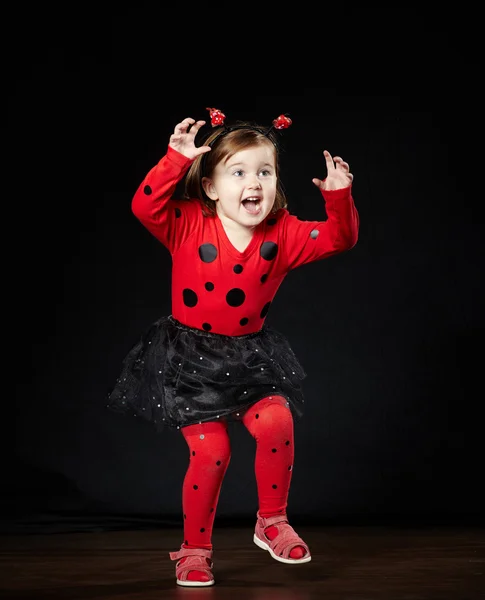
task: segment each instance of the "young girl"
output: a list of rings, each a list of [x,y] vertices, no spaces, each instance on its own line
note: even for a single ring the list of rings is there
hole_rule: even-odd
[[[302,381],[306,375],[285,337],[264,323],[271,303],[286,274],[294,268],[352,249],[358,238],[359,218],[351,193],[352,177],[347,162],[324,151],[328,177],[312,180],[324,198],[327,216],[326,221],[302,221],[289,213],[279,177],[277,130],[291,126],[291,119],[281,114],[268,129],[245,121],[229,127],[224,124],[225,116],[218,109],[209,109],[213,128],[203,145],[196,146],[195,137],[206,121],[187,118],[175,126],[165,156],[150,170],[134,195],[131,207],[135,216],[170,252],[172,259],[172,314],[153,323],[125,358],[122,372],[109,398],[108,407],[146,417],[158,430],[176,426],[187,441],[190,457],[182,491],[184,540],[179,551],[169,553],[176,562],[176,582],[183,586],[213,586],[212,531],[220,490],[231,456],[227,420],[240,420],[256,441],[255,471],[259,503],[253,541],[276,560],[291,565],[311,561],[310,549],[288,523],[286,510],[294,460],[293,418],[303,415]],[[176,186],[185,177],[185,199],[172,199]]]

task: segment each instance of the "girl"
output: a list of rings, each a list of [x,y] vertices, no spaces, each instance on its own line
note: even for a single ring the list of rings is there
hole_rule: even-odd
[[[306,374],[284,336],[264,323],[271,303],[286,274],[292,269],[351,249],[358,240],[359,217],[351,193],[353,177],[346,162],[324,150],[327,178],[312,180],[324,198],[327,216],[326,221],[301,221],[289,213],[279,174],[277,130],[291,126],[291,119],[281,114],[268,129],[245,121],[227,128],[223,112],[209,108],[213,129],[201,146],[194,141],[205,121],[187,118],[175,126],[165,155],[147,174],[132,199],[133,214],[170,251],[172,259],[172,314],[154,322],[126,356],[121,375],[109,397],[109,407],[145,417],[160,430],[167,426],[179,428],[187,443],[190,457],[182,492],[184,540],[179,551],[169,553],[176,562],[176,582],[183,586],[213,586],[212,531],[220,490],[231,456],[227,425],[229,419],[241,421],[256,441],[255,473],[259,503],[253,541],[276,560],[291,565],[311,561],[310,549],[287,522],[286,510],[294,460],[293,418],[303,416],[302,382]],[[185,198],[172,199],[176,186],[185,177]]]

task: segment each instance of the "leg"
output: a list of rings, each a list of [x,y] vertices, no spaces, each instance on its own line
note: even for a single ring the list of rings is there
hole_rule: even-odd
[[[287,504],[292,475],[294,456],[294,436],[293,417],[285,399],[280,396],[271,396],[261,400],[248,409],[242,419],[244,424],[256,442],[255,472],[257,483],[259,507],[258,519],[275,521],[274,517],[286,515]],[[302,545],[297,545],[290,550],[287,562],[303,561],[310,556],[308,548]],[[270,524],[264,530],[264,534],[269,542],[274,541],[283,529],[283,525],[279,526]],[[290,525],[284,525],[286,539],[291,540],[288,536]],[[293,531],[292,536],[296,535]]]
[[[212,533],[215,514],[223,479],[230,461],[231,453],[229,436],[227,430],[227,424],[223,421],[219,421],[186,426],[181,429],[189,448],[190,456],[190,462],[183,483],[182,497],[184,526],[184,539],[183,548],[212,550]],[[192,571],[188,575],[189,581],[207,581],[207,575],[202,572]]]
[[[261,400],[248,409],[242,419],[245,426],[256,441],[255,470],[257,484],[260,516],[268,517],[283,513],[286,511],[292,473],[294,457],[294,442],[293,419],[285,399],[280,396],[271,396]]]

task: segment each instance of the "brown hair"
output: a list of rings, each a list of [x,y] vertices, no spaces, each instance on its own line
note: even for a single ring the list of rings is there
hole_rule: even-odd
[[[216,129],[204,140],[202,145],[210,145],[212,150],[197,157],[188,170],[185,181],[185,199],[191,199],[198,198],[202,200],[210,215],[216,215],[215,201],[211,200],[205,193],[201,182],[204,176],[210,177],[219,161],[228,159],[236,153],[240,151],[251,147],[271,143],[274,147],[277,183],[275,201],[271,212],[275,212],[279,209],[287,207],[287,199],[279,177],[279,152],[276,139],[272,133],[266,133],[263,127],[247,122],[238,122],[236,126],[227,130]]]

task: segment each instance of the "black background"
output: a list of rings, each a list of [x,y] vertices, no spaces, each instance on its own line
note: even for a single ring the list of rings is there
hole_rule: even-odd
[[[133,218],[130,201],[143,176],[162,157],[175,124],[187,116],[207,119],[206,106],[220,107],[230,120],[252,119],[266,125],[281,113],[289,113],[294,125],[282,134],[282,177],[292,213],[309,220],[325,218],[324,208],[311,178],[325,176],[324,148],[348,161],[355,176],[353,191],[361,222],[359,242],[350,252],[290,272],[274,301],[266,321],[287,335],[306,370],[306,418],[296,424],[296,458],[288,511],[297,519],[340,523],[397,521],[454,523],[482,521],[485,503],[480,478],[483,462],[483,343],[484,321],[481,112],[476,55],[460,46],[452,27],[453,15],[441,15],[441,21],[390,18],[383,28],[354,25],[354,33],[334,17],[318,38],[312,18],[303,32],[316,47],[295,47],[294,36],[260,26],[232,33],[228,23],[215,35],[190,32],[190,23],[152,22],[150,15],[117,14],[101,19],[77,12],[59,15],[61,27],[44,14],[30,15],[29,27],[11,32],[6,81],[4,204],[4,238],[6,346],[5,380],[14,379],[15,407],[12,425],[10,392],[5,391],[3,526],[8,531],[66,530],[181,522],[181,485],[189,459],[181,433],[171,430],[157,436],[149,424],[106,412],[105,395],[118,374],[122,358],[140,334],[155,318],[170,313],[170,254]],[[218,519],[253,519],[257,508],[253,440],[242,426],[231,426],[233,453],[220,498]]]

